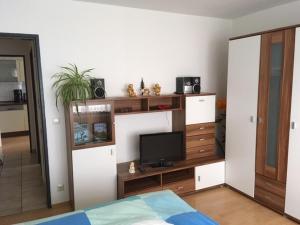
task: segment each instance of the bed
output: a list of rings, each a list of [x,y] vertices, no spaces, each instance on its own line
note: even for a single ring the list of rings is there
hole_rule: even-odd
[[[171,191],[167,190],[165,191],[161,191],[138,195],[100,205],[90,208],[43,219],[29,222],[21,223],[23,225],[63,225],[67,224],[74,225],[133,225],[140,221],[144,221],[156,219],[165,221],[168,223],[176,225],[219,225],[217,223],[205,215],[196,211],[184,201]]]

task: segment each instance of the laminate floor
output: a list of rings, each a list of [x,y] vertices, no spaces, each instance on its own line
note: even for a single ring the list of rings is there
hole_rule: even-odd
[[[273,211],[263,206],[228,188],[223,187],[202,192],[184,197],[184,200],[197,210],[207,215],[216,221],[221,225],[295,225],[298,224]]]
[[[3,162],[3,167],[0,172],[0,216],[15,214],[35,209],[44,208],[46,207],[46,187],[42,179],[41,168],[36,154],[30,153],[30,142],[28,136],[20,136],[22,137],[2,138],[2,148],[4,157]]]
[[[278,214],[235,192],[227,188],[223,187],[224,188],[218,188],[202,192],[184,197],[183,199],[193,207],[217,221],[221,225],[296,225],[298,224]],[[0,218],[0,225],[5,225],[23,222],[46,217],[52,216],[71,211],[71,206],[68,202],[55,206],[51,209],[43,209],[22,213],[18,215],[8,216]]]

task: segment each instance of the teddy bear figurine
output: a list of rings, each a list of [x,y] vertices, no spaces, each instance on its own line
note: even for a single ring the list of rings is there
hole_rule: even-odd
[[[133,84],[129,84],[127,88],[127,90],[129,97],[136,97],[136,93],[134,89]]]
[[[154,85],[152,88],[153,91],[155,96],[160,96],[161,88],[161,86],[157,83],[155,84]]]

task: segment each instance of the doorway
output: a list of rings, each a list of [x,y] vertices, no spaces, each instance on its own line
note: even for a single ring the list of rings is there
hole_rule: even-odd
[[[11,215],[37,209],[51,207],[47,143],[42,81],[38,35],[16,34],[8,34],[0,33],[0,140],[0,216]]]

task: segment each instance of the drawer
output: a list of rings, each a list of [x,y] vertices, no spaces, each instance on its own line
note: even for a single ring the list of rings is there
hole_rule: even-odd
[[[124,196],[120,196],[122,197],[120,198],[127,197],[135,195],[147,193],[152,192],[161,191],[162,189],[159,185],[158,187],[146,188],[142,190],[134,191],[133,192],[125,193]]]
[[[186,108],[186,124],[188,125],[193,124],[206,123],[215,122],[215,103],[216,99],[215,95],[210,95],[206,96],[190,96],[185,98]]]
[[[255,187],[255,199],[259,202],[271,208],[280,212],[283,212],[284,210],[285,203],[285,199],[277,195],[273,194],[258,187]]]
[[[205,134],[215,134],[215,123],[206,123],[204,124],[195,124],[187,125],[186,128],[186,136],[191,136]]]
[[[225,162],[223,161],[221,162],[213,163],[201,166],[199,166],[195,168],[195,182],[196,190],[198,190],[223,184],[225,183]]]
[[[285,185],[281,183],[274,181],[268,178],[262,176],[258,174],[256,174],[255,185],[260,188],[277,195],[283,198],[285,198]]]
[[[195,191],[195,180],[193,179],[187,179],[189,180],[185,180],[172,183],[166,184],[163,187],[164,191],[166,189],[169,189],[173,191],[177,194],[183,194]]]
[[[215,145],[206,145],[204,146],[199,146],[191,148],[187,148],[186,151],[186,159],[192,159],[204,157],[210,156],[215,154]]]
[[[211,145],[215,145],[215,135],[213,134],[206,134],[204,135],[200,135],[187,137],[186,140],[186,147],[189,148],[200,146]]]

